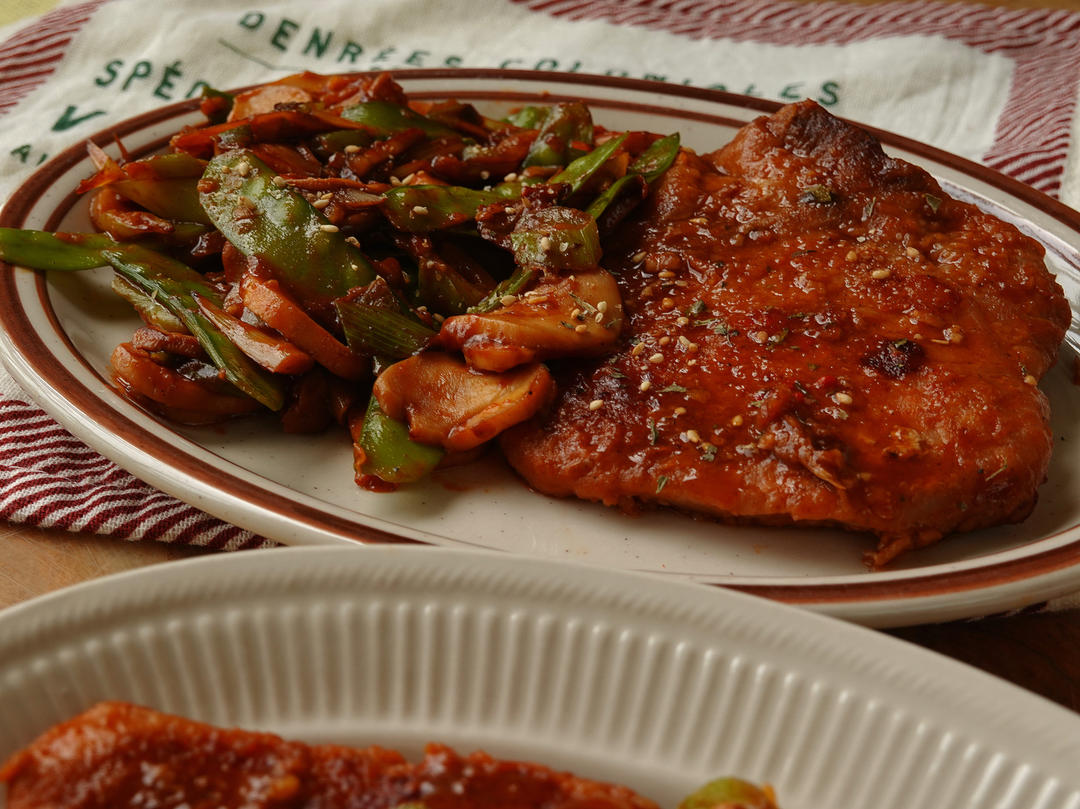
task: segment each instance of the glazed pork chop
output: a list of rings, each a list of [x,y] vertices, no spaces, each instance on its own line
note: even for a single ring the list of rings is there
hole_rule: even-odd
[[[639,214],[624,224],[603,262],[619,279],[627,319],[620,346],[610,358],[563,369],[558,396],[549,411],[504,435],[502,446],[512,466],[535,488],[550,495],[574,496],[631,509],[647,503],[706,513],[731,522],[837,526],[874,533],[880,541],[868,559],[874,566],[954,532],[1021,520],[1031,512],[1052,451],[1047,400],[1036,383],[1052,364],[1070,318],[1068,302],[1044,263],[1044,248],[1016,228],[946,195],[925,170],[885,155],[874,137],[807,100],[744,126],[729,145],[710,155],[683,152]]]

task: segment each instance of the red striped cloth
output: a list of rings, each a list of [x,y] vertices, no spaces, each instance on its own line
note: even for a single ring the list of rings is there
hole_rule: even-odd
[[[865,6],[837,3],[810,4],[757,0],[509,0],[533,12],[569,20],[591,20],[668,32],[695,40],[724,39],[780,45],[857,43],[885,35],[916,34],[937,35],[1013,60],[1014,70],[1007,105],[983,162],[1055,197],[1061,188],[1080,78],[1080,15],[1062,10],[1015,10],[960,4],[899,2]],[[211,517],[144,484],[83,445],[38,408],[21,400],[16,390],[0,388],[0,520],[92,532],[128,539],[151,539],[235,549],[274,543]],[[66,55],[74,37],[106,0],[89,0],[51,12],[22,27],[0,45],[0,118],[46,81]]]

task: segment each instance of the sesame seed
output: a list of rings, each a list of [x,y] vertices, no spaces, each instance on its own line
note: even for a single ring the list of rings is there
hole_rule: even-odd
[[[339,228],[337,225],[326,223],[328,224],[321,224],[319,227],[320,230],[324,232],[331,233],[339,232]]]
[[[395,176],[390,176],[389,181],[392,186],[400,186],[402,183],[401,179]]]
[[[349,144],[344,147],[345,153],[350,154],[354,154],[360,151],[361,146],[354,144]]]
[[[509,306],[514,303],[518,300],[517,296],[512,294],[508,294],[500,297],[500,303],[504,306]]]
[[[670,279],[675,277],[675,273],[669,270],[663,270],[657,274],[659,278],[666,279]]]
[[[703,225],[708,223],[708,220],[704,217],[695,217],[688,220],[695,224]]]
[[[632,256],[631,260],[636,263],[639,263],[643,261],[646,255],[645,251],[639,251]]]
[[[696,359],[690,358],[692,359],[687,360],[686,365],[689,366],[696,366],[698,363]]]
[[[686,435],[688,440],[693,443],[699,443],[701,439],[699,434],[695,429],[691,429],[686,431]]]
[[[849,393],[842,391],[835,393],[832,398],[839,404],[847,405],[851,405],[854,401],[852,396]]]
[[[241,161],[236,164],[235,169],[236,173],[243,177],[245,177],[250,173],[252,166],[246,161]]]
[[[582,314],[582,310],[579,308],[574,308],[570,314],[570,319],[575,319],[579,318]]]
[[[689,318],[684,316],[680,316],[676,321],[677,325],[681,326],[685,326],[689,324]]]
[[[272,177],[271,181],[275,186],[279,187],[283,187],[288,183],[283,176],[276,175]]]
[[[753,339],[759,343],[763,343],[768,340],[768,336],[767,332],[763,331],[758,331],[753,335]]]
[[[588,406],[590,411],[595,411],[603,407],[604,403],[601,399],[595,399],[590,402]]]
[[[678,344],[684,348],[688,348],[691,344],[688,338],[681,334],[678,338]]]
[[[636,357],[643,353],[645,349],[645,344],[641,342],[634,345],[630,352],[631,357]]]
[[[330,205],[331,201],[330,199],[318,199],[312,202],[313,207],[320,210],[324,209]]]
[[[597,323],[602,323],[604,318],[604,313],[599,311],[598,311],[593,319]]]
[[[698,351],[699,347],[697,343],[693,342],[688,342],[686,348],[690,352],[694,352]]]
[[[432,318],[437,322],[441,323],[445,320],[445,316],[437,312],[432,313]]]
[[[542,236],[539,242],[540,249],[546,252],[551,249],[553,244],[551,238],[546,236]]]
[[[731,424],[736,427],[741,426],[744,422],[744,417],[740,414],[736,414],[731,420]]]
[[[412,209],[412,213],[419,215],[425,215],[429,213],[428,207],[420,205],[415,205]]]
[[[909,245],[905,250],[906,255],[911,258],[917,258],[921,255],[918,249]]]
[[[608,303],[605,299],[596,304],[597,311],[601,313],[606,313],[608,307]]]
[[[655,288],[652,284],[648,284],[641,290],[640,297],[645,298],[651,298],[655,292]]]
[[[658,339],[659,345],[664,346],[668,345],[671,341],[671,337],[665,335]]]
[[[664,310],[669,310],[674,308],[675,304],[674,300],[669,297],[664,297],[661,302],[661,308]]]
[[[645,379],[640,383],[639,387],[639,391],[644,392],[648,391],[651,387],[651,380]]]
[[[846,260],[850,262],[856,260],[857,254],[855,250],[850,250],[846,256]]]
[[[588,327],[584,324],[581,324],[575,327],[575,333],[582,334],[586,332]]]
[[[661,363],[664,359],[664,354],[657,352],[649,357],[649,362],[655,364]]]
[[[891,270],[884,268],[872,271],[871,278],[876,280],[880,280],[885,279],[891,276]]]
[[[519,178],[517,173],[512,172],[504,175],[504,182],[513,182],[518,180]]]
[[[480,173],[480,177],[482,180],[486,180],[490,178],[490,172],[487,170],[482,170]]]
[[[319,198],[322,199],[330,200],[335,194],[331,191],[328,191],[321,193]]]
[[[686,408],[682,406],[677,406],[679,407],[674,408],[673,413],[676,417],[683,415],[687,412]]]
[[[360,247],[360,243],[358,239],[354,236],[349,236],[344,240],[349,244],[358,248]]]
[[[1024,383],[1030,386],[1034,386],[1037,385],[1038,381],[1034,375],[1028,374],[1023,379]]]

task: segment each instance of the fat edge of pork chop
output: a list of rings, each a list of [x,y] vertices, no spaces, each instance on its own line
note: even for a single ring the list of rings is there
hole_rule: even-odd
[[[646,502],[698,512],[733,522],[838,526],[876,534],[880,542],[868,559],[874,567],[953,532],[1022,520],[1031,512],[1048,466],[1052,444],[1047,400],[1035,383],[1052,364],[1070,317],[1069,305],[1043,261],[1043,247],[1011,226],[947,196],[924,170],[885,155],[875,137],[804,101],[746,125],[728,146],[707,156],[683,152],[640,215],[624,227],[603,263],[618,276],[628,316],[620,349],[606,361],[562,370],[558,397],[549,412],[505,434],[501,445],[512,467],[544,494],[579,497],[631,509]]]

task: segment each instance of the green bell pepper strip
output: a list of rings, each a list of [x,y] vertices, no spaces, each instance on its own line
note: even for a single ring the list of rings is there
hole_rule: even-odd
[[[367,101],[344,109],[341,113],[341,117],[354,122],[361,123],[385,134],[415,128],[421,129],[428,137],[437,137],[458,134],[454,129],[424,116],[406,107],[386,101]]]
[[[396,484],[413,482],[426,476],[435,468],[446,454],[442,448],[416,442],[410,438],[407,425],[387,416],[380,406],[376,397],[372,395],[367,408],[357,443],[363,451],[365,460],[356,471],[360,474],[374,476],[388,483]]]
[[[395,359],[403,359],[419,352],[436,338],[437,332],[397,310],[346,299],[338,299],[334,304],[349,347],[356,353]]]
[[[273,171],[253,154],[241,150],[221,154],[210,161],[199,187],[202,204],[213,223],[232,244],[244,254],[261,258],[274,268],[276,277],[301,297],[323,301],[340,297],[354,287],[370,283],[376,276],[375,270],[361,251],[346,241],[345,236],[302,196],[288,188],[275,185]]]
[[[584,271],[598,266],[601,255],[601,250],[596,222],[591,216],[577,209],[555,206],[527,213],[522,216],[510,238],[516,262],[519,266],[540,267],[550,270]]]
[[[583,142],[591,145],[593,138],[593,125],[591,115],[587,107],[581,101],[554,105],[550,110],[537,136],[522,163],[522,167],[564,165],[569,161],[572,142]]]
[[[568,183],[571,188],[571,194],[577,192],[613,155],[626,139],[627,135],[624,133],[610,140],[585,155],[574,160],[563,169],[548,180],[549,183]]]
[[[136,244],[121,244],[101,234],[68,234],[62,237],[41,231],[23,231],[0,227],[0,259],[40,270],[74,271],[110,265],[126,280],[177,317],[198,341],[214,364],[234,386],[271,409],[278,410],[284,405],[284,392],[279,382],[253,363],[203,315],[191,294],[196,291],[220,306],[220,295],[207,285],[201,275],[180,262]]]
[[[388,220],[397,230],[414,233],[422,233],[457,226],[474,218],[479,207],[514,198],[514,189],[507,191],[485,191],[456,186],[422,185],[401,185],[384,192],[382,209]],[[520,196],[520,186],[515,190]]]
[[[617,198],[619,194],[635,175],[641,175],[648,184],[660,177],[673,163],[679,152],[680,137],[677,132],[654,142],[628,166],[627,173],[609,186],[585,209],[594,219],[598,219],[605,209]]]

